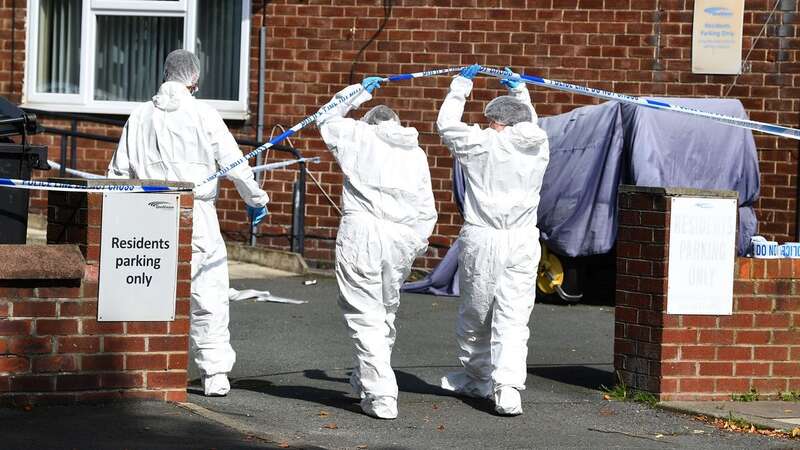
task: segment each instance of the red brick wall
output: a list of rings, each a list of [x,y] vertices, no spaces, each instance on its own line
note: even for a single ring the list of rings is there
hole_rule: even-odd
[[[15,103],[19,103],[21,97],[25,60],[25,46],[26,10],[27,2],[20,0],[0,0],[0,95]]]
[[[730,400],[732,394],[743,394],[754,388],[766,397],[800,389],[800,298],[800,260],[760,260],[736,258],[733,311],[731,316],[666,314],[667,266],[669,223],[669,198],[660,193],[620,192],[619,201],[621,218],[617,250],[617,285],[615,319],[614,364],[625,383],[631,387],[659,394],[661,400]]]
[[[176,320],[168,322],[97,322],[97,306],[102,194],[67,193],[59,192],[50,194],[50,224],[48,230],[48,243],[77,243],[86,259],[83,279],[50,281],[36,280],[0,280],[0,402],[15,405],[104,401],[123,399],[149,399],[171,401],[186,401],[188,354],[192,202],[192,195],[182,195],[179,238]]]
[[[680,0],[409,0],[396,2],[384,31],[364,51],[354,69],[354,82],[369,74],[393,74],[476,62],[496,66],[510,65],[519,71],[633,95],[722,97],[736,80],[729,97],[741,99],[753,119],[800,127],[800,2],[783,1],[792,11],[776,11],[749,57],[750,71],[738,77],[690,74],[693,2]],[[251,43],[251,111],[255,114],[258,58],[258,29],[264,22],[268,34],[265,132],[278,124],[291,126],[310,114],[349,82],[348,75],[358,50],[378,28],[384,16],[383,2],[372,0],[333,1],[253,0]],[[447,89],[448,76],[388,85],[377,92],[378,99],[398,110],[403,120],[420,130],[423,147],[428,153],[440,218],[431,243],[447,246],[459,231],[460,220],[450,193],[451,160],[433,129],[437,108]],[[757,206],[761,233],[780,241],[794,240],[798,142],[756,134],[762,173],[762,197]],[[309,184],[307,199],[307,234],[320,238],[307,241],[307,256],[313,259],[331,259],[337,214],[317,188]],[[272,214],[260,230],[268,234],[287,233],[290,222],[292,169],[272,172],[265,184],[273,199]],[[308,156],[321,156],[323,163],[310,167],[336,202],[340,200],[342,176],[311,126],[292,141]],[[598,103],[593,98],[537,88],[532,93],[540,116],[564,113],[579,105]],[[243,205],[229,186],[223,190],[220,203],[222,228],[233,238],[242,238],[245,231]],[[771,0],[746,0],[743,52],[747,53],[776,2]],[[466,120],[480,122],[484,102],[500,92],[495,81],[479,77],[473,101],[468,104]],[[82,141],[79,167],[99,172],[106,166],[113,145],[90,146]],[[239,135],[255,137],[255,121],[231,123]],[[8,33],[7,17],[11,2],[6,0],[0,8],[3,33]],[[432,249],[420,265],[431,266],[444,251]],[[287,247],[287,238],[262,239],[265,244]],[[2,83],[6,71],[0,72],[0,94],[19,91]],[[0,61],[9,61],[7,43],[0,45]]]

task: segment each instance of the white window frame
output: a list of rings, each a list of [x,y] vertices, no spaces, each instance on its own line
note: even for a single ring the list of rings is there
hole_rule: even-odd
[[[75,94],[45,93],[36,91],[38,47],[39,0],[28,0],[27,55],[23,101],[23,106],[38,109],[61,112],[114,114],[129,115],[141,102],[94,100],[94,69],[96,42],[97,15],[153,16],[178,17],[184,18],[184,48],[190,51],[195,51],[197,0],[160,1],[138,0],[83,0],[81,19],[81,49],[80,60],[79,93]],[[248,119],[249,76],[249,56],[251,0],[242,0],[240,56],[239,100],[221,100],[201,99],[221,112],[222,118],[240,120]]]

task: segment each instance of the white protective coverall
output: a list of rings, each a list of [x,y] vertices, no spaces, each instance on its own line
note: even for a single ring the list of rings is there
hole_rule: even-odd
[[[108,176],[114,178],[152,179],[177,181],[200,182],[217,171],[219,166],[224,166],[242,157],[242,152],[217,111],[205,103],[194,98],[182,83],[169,81],[162,84],[153,100],[139,106],[130,116],[125,126],[117,149],[109,165]],[[235,361],[235,353],[229,342],[229,282],[226,247],[221,234],[215,208],[217,180],[197,187],[194,192],[191,274],[191,339],[197,365],[205,377],[230,372]],[[268,195],[255,182],[253,172],[248,164],[241,164],[226,174],[248,206],[263,207],[268,201]],[[227,393],[227,388],[217,392],[205,393],[210,395]]]
[[[362,409],[368,414],[384,418],[393,418],[396,414],[397,383],[390,362],[396,331],[394,322],[399,303],[399,288],[408,275],[415,257],[424,254],[437,218],[426,154],[419,146],[417,130],[390,120],[375,125],[344,117],[350,110],[373,98],[370,93],[364,91],[317,119],[322,138],[338,162],[345,177],[342,196],[343,214],[337,236],[335,271],[340,292],[339,301],[349,331],[355,345],[355,367],[351,377],[352,389],[362,397]],[[394,410],[370,404],[373,400],[389,397]],[[361,85],[353,85],[339,92],[335,98],[345,97]]]
[[[537,213],[543,177],[550,156],[546,133],[536,125],[537,117],[524,84],[510,90],[509,94],[531,107],[532,122],[521,122],[498,131],[461,123],[466,97],[470,94],[473,84],[471,80],[457,75],[453,80],[439,113],[437,125],[444,142],[461,165],[466,177],[464,208],[464,223],[459,238],[463,246],[459,257],[461,302],[457,327],[457,341],[460,349],[459,358],[464,369],[443,378],[441,387],[477,397],[489,398],[505,385],[520,390],[525,389],[527,346],[529,336],[528,321],[535,301],[535,285],[540,254]]]

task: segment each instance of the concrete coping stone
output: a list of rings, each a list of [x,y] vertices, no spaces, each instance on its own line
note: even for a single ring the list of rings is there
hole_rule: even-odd
[[[15,245],[0,245],[0,279],[9,280],[49,280],[60,279],[81,280],[84,274],[85,261],[77,245]]]
[[[705,416],[724,419],[731,417],[744,420],[759,427],[787,431],[796,428],[800,423],[800,405],[796,402],[791,402],[771,400],[760,400],[752,402],[722,401],[672,401],[662,402],[657,405],[662,409],[685,414],[696,415],[700,414]]]
[[[618,192],[623,193],[643,193],[667,196],[680,197],[725,198],[738,198],[738,191],[729,190],[697,189],[696,188],[664,187],[638,186],[622,184],[619,188]]]
[[[83,186],[125,185],[148,186],[162,186],[186,189],[192,189],[195,183],[187,182],[171,181],[165,180],[143,179],[110,179],[106,178],[96,179],[66,178],[54,177],[47,180],[53,182],[65,183]]]
[[[229,259],[263,266],[297,274],[306,274],[310,272],[307,264],[304,258],[300,254],[291,252],[261,247],[254,247],[239,243],[228,242],[226,245]]]

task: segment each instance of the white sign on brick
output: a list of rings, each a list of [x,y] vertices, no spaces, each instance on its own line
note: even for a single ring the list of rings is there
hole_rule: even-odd
[[[694,5],[693,35],[692,44],[692,73],[715,74],[739,74],[742,70],[742,39],[744,8],[744,0],[695,0]]]
[[[103,199],[98,302],[98,321],[174,321],[176,293],[178,240],[178,229],[180,206],[179,194],[135,194],[105,193]]]
[[[732,315],[737,205],[736,199],[720,199],[681,197],[672,197],[671,202],[669,240],[667,314]]]

